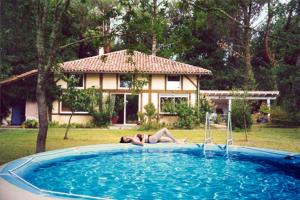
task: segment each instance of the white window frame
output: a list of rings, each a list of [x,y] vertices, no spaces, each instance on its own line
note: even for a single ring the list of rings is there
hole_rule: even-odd
[[[189,94],[160,94],[159,97],[159,114],[169,114],[176,115],[176,113],[164,112],[161,111],[161,98],[165,97],[168,98],[187,98],[187,100],[188,104],[190,100],[189,98]]]
[[[127,104],[126,97],[128,95],[137,95],[138,97],[138,111],[141,111],[140,102],[142,97],[140,93],[138,94],[134,94],[126,92],[125,93],[121,93],[115,92],[117,93],[111,93],[110,96],[113,95],[124,95],[124,106],[123,104],[124,108],[123,106],[124,111],[123,114],[124,120],[123,124],[126,125],[133,125],[131,124],[126,123],[126,102]],[[139,118],[138,119],[139,121]]]
[[[74,87],[77,89],[84,89],[86,79],[85,81],[85,77],[86,77],[84,73],[69,73],[68,72],[69,76],[76,75],[82,75],[82,86],[78,87]]]
[[[121,76],[126,76],[126,74],[121,74],[118,76],[119,82],[118,87],[121,88],[126,88],[124,89],[128,88],[127,89],[130,87],[125,87],[121,86]]]
[[[60,114],[72,114],[72,112],[70,111],[62,111],[62,106],[63,102],[61,100],[60,103]],[[73,114],[89,114],[89,112],[87,111],[77,111],[73,112]]]
[[[181,86],[182,76],[180,75],[175,75],[177,74],[173,75],[167,75],[166,80],[167,78],[166,83],[167,85],[166,86],[167,90],[178,90],[182,89]],[[177,88],[169,88],[170,86],[169,87],[169,82],[173,82],[171,81],[170,81],[167,79],[171,76],[178,76],[179,78],[179,82],[178,80],[179,84],[179,87]],[[176,81],[172,81],[174,82]]]

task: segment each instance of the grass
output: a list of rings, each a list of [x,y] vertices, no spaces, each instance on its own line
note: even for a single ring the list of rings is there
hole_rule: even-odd
[[[121,136],[126,135],[133,135],[139,132],[143,132],[147,134],[153,133],[154,131],[121,130],[84,129],[71,129],[69,133],[69,140],[63,140],[64,133],[65,129],[61,128],[51,128],[48,133],[47,146],[47,150],[51,150],[77,146],[96,144],[114,143],[118,143]],[[248,141],[245,141],[244,132],[234,132],[234,144],[239,145],[251,146],[289,151],[294,152],[300,152],[300,128],[271,128],[258,126],[254,126],[248,135]],[[15,159],[35,153],[35,145],[37,133],[37,129],[0,129],[0,165]],[[172,134],[179,139],[187,138],[187,142],[198,143],[202,143],[204,136],[204,129],[198,129],[196,130],[171,130]],[[219,129],[212,129],[214,143],[220,144],[224,144],[225,142],[226,131]]]

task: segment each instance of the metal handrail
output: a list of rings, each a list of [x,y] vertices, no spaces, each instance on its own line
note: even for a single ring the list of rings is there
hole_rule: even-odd
[[[231,115],[231,111],[228,111],[227,127],[226,134],[226,152],[227,156],[228,154],[229,148],[228,150],[229,145],[233,145],[233,141],[232,126]]]

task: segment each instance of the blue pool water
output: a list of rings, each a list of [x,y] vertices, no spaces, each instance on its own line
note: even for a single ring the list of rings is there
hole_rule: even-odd
[[[26,174],[23,178],[39,188],[67,193],[86,195],[110,199],[300,199],[300,182],[299,169],[278,165],[274,162],[247,157],[233,154],[228,158],[222,154],[210,152],[204,157],[201,151],[193,150],[175,151],[166,151],[154,150],[150,151],[140,150],[128,150],[124,152],[116,152],[98,153],[90,155],[69,157],[59,161],[54,161],[47,164],[43,164]]]

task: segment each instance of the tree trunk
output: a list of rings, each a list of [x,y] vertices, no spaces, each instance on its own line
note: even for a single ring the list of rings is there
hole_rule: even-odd
[[[250,25],[252,9],[252,2],[250,1],[248,5],[242,5],[243,15],[244,15],[243,22],[245,26],[243,33],[242,41],[243,47],[243,55],[245,67],[246,86],[245,84],[245,86],[249,89],[253,87],[254,79],[253,71],[251,61],[251,52],[250,48],[251,34],[251,30]]]
[[[69,119],[66,131],[64,136],[64,140],[68,139],[68,134],[70,127],[71,119],[73,115],[73,112],[72,112]]]
[[[151,30],[153,31],[152,34],[152,47],[151,49],[152,55],[156,55],[157,51],[157,38],[155,30]],[[155,24],[154,24],[156,20],[157,10],[157,0],[153,0],[153,10],[152,17],[153,15],[152,22],[152,29],[154,29]]]
[[[275,59],[270,50],[269,45],[269,37],[271,25],[271,21],[273,16],[273,11],[271,9],[271,0],[269,0],[268,3],[268,16],[266,28],[264,38],[264,54],[265,62],[272,66],[275,66]]]
[[[36,18],[36,43],[38,63],[38,71],[36,91],[36,97],[38,106],[39,126],[39,132],[37,137],[36,146],[36,153],[45,151],[46,147],[46,142],[48,127],[48,111],[46,91],[46,80],[54,64],[55,60],[57,47],[56,46],[57,38],[57,34],[62,20],[62,16],[66,11],[69,6],[70,0],[64,0],[64,3],[56,1],[56,4],[53,12],[48,12],[51,5],[49,1],[43,1],[35,0]],[[50,36],[48,33],[49,17],[49,13],[52,13],[55,20],[52,23]],[[45,44],[46,40],[48,45]]]
[[[40,69],[39,69],[38,73],[37,84],[36,92],[36,96],[38,107],[39,128],[36,145],[36,152],[44,152],[46,149],[46,142],[48,127],[48,118],[47,113],[48,109],[46,100],[45,87],[44,77]]]

